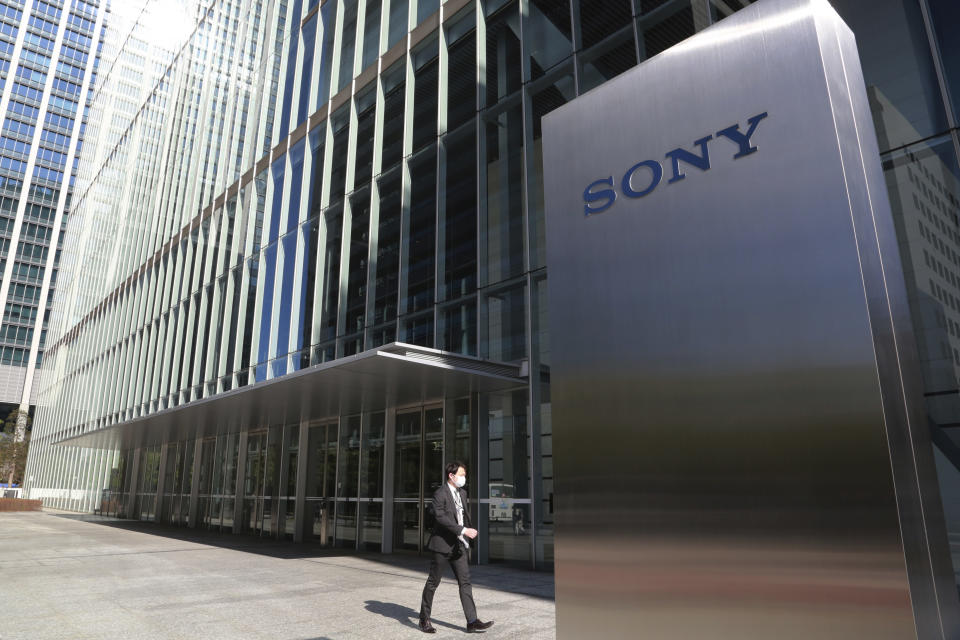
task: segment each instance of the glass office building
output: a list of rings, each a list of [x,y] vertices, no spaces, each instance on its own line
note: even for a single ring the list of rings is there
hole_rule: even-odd
[[[546,314],[546,260],[540,120],[546,113],[745,6],[736,0],[292,0],[264,3],[251,0],[144,0],[108,25],[103,72],[98,79],[63,259],[73,265],[57,290],[26,484],[30,495],[54,507],[359,549],[418,552],[424,546],[423,502],[442,481],[442,461],[456,457],[467,463],[473,513],[481,531],[478,560],[550,568],[553,558],[549,319]],[[960,492],[960,456],[950,427],[960,424],[960,252],[957,103],[960,98],[960,52],[949,36],[958,12],[948,0],[835,0],[834,5],[857,34],[913,302],[946,503]],[[960,532],[960,515],[948,510],[952,531]]]
[[[60,264],[60,252],[69,212],[77,162],[86,128],[86,110],[99,67],[99,49],[104,32],[98,0],[3,0],[0,4],[0,114],[4,117],[0,137],[0,309],[0,417],[5,418],[13,408],[33,409],[37,395],[35,372],[42,362],[52,302]]]

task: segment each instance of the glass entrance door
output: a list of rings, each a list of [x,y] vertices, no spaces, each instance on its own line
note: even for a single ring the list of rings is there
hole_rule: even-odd
[[[304,525],[307,529],[304,533],[304,540],[314,540],[325,546],[332,546],[334,538],[334,520],[336,485],[338,422],[328,422],[310,423],[308,435],[308,462]]]
[[[393,547],[394,551],[422,551],[430,534],[423,525],[424,502],[432,499],[433,492],[441,485],[443,477],[443,410],[441,405],[406,411],[398,411],[396,421],[396,440],[394,466],[394,500]]]
[[[267,437],[266,432],[253,432],[248,435],[243,490],[243,496],[241,522],[243,532],[247,533],[262,534],[263,528],[263,510],[264,504],[262,491],[264,480],[266,459]]]

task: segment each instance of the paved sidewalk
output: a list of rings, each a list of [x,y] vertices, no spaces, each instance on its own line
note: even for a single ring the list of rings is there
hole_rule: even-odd
[[[0,513],[0,575],[9,595],[0,614],[0,640],[174,639],[258,639],[287,640],[427,638],[416,627],[416,617],[428,562],[425,558],[375,555],[346,555],[307,544],[301,545],[87,516],[47,513]],[[495,619],[496,625],[483,636],[489,640],[511,638],[546,639],[555,637],[553,575],[494,566],[472,567],[475,600],[482,619]],[[438,632],[432,638],[466,638],[456,582],[448,575],[436,593],[433,622]]]

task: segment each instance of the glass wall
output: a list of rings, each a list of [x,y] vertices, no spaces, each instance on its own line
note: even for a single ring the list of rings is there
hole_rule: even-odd
[[[335,508],[338,426],[336,422],[309,423],[307,477],[306,481],[305,520],[306,531],[304,540],[314,540],[325,546],[332,545],[334,536],[333,521]]]
[[[77,247],[70,260],[85,267],[57,286],[34,430],[27,489],[50,492],[50,506],[81,508],[58,492],[77,476],[89,477],[85,508],[177,521],[268,535],[306,535],[326,544],[374,548],[386,534],[394,549],[418,549],[423,545],[422,501],[436,483],[445,453],[466,459],[478,517],[489,530],[488,560],[552,567],[552,474],[545,229],[541,119],[551,111],[750,3],[746,0],[489,0],[468,3],[454,15],[446,3],[381,0],[310,2],[265,3],[218,0],[190,24],[200,27],[162,58],[160,77],[111,127],[126,77],[142,54],[107,36],[120,61],[102,77],[77,172],[85,188],[71,209],[64,246]],[[832,0],[856,34],[900,241],[951,534],[960,542],[960,428],[960,192],[956,10],[949,0]],[[530,373],[527,387],[467,400],[435,398],[409,411],[365,412],[307,424],[260,424],[240,436],[168,445],[161,470],[161,452],[100,456],[96,473],[85,473],[89,457],[68,457],[52,443],[63,434],[98,430],[366,351],[396,340],[519,367]],[[296,475],[303,454],[307,471],[303,532],[296,531]],[[242,75],[227,72],[239,58],[251,62]],[[413,28],[435,14],[437,28]],[[309,451],[299,451],[301,428]],[[395,448],[387,447],[392,419]]]
[[[359,539],[359,547],[370,550],[380,550],[382,546],[383,526],[383,513],[385,431],[386,412],[378,412],[368,415],[361,442],[360,479],[359,487],[360,493],[358,519],[360,528]]]

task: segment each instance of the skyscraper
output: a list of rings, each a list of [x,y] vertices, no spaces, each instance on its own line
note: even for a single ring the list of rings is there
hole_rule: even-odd
[[[549,324],[545,301],[549,265],[545,250],[540,120],[545,114],[743,7],[737,0],[607,0],[568,2],[533,0],[293,0],[265,3],[249,0],[142,0],[109,13],[103,55],[79,172],[43,374],[26,487],[49,506],[364,549],[419,552],[424,544],[423,499],[441,479],[443,459],[464,458],[480,531],[479,559],[549,568],[554,557]],[[947,55],[950,3],[936,0],[887,0],[868,4],[839,0],[833,3],[858,36],[891,193],[911,208],[915,191],[927,194],[926,207],[937,206],[936,228],[957,215],[957,122],[952,97],[960,63]],[[958,394],[951,364],[952,388],[928,388],[930,402]],[[923,273],[960,268],[930,261],[931,239]],[[915,225],[918,214],[893,207],[901,220]],[[945,454],[944,482],[952,482],[950,457]]]
[[[12,408],[32,409],[36,398],[35,371],[42,363],[51,306],[59,272],[63,235],[69,215],[77,162],[86,128],[86,113],[97,73],[103,30],[103,14],[97,1],[46,2],[38,0],[6,0],[0,4],[0,112],[4,117],[0,143],[0,302],[4,315],[0,319],[0,412],[5,417]]]

